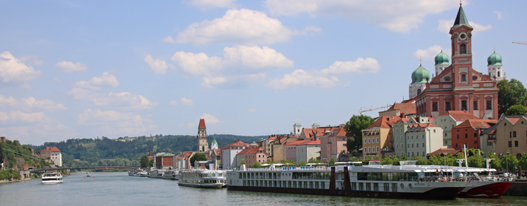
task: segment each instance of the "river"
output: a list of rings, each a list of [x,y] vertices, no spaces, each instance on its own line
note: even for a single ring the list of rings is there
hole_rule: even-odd
[[[373,205],[377,206],[384,205],[458,205],[463,206],[476,205],[481,206],[490,205],[527,205],[527,197],[503,197],[499,199],[470,199],[460,198],[456,200],[434,201],[387,199],[358,198],[290,194],[260,193],[255,192],[229,191],[225,189],[204,189],[184,187],[178,187],[177,181],[130,176],[125,172],[93,172],[90,177],[85,177],[86,173],[73,173],[69,176],[64,178],[64,183],[55,185],[42,185],[39,179],[4,184],[0,184],[0,206],[23,205],[94,205],[101,206],[124,205],[175,205],[224,206],[247,205],[253,206],[257,205],[288,206],[331,205]]]

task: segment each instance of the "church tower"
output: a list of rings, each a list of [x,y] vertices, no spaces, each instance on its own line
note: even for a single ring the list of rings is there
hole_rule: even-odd
[[[449,66],[449,56],[443,52],[443,50],[441,50],[441,51],[435,58],[435,76],[438,76],[445,68]]]
[[[409,99],[412,99],[419,95],[420,93],[426,89],[426,84],[430,82],[431,77],[429,71],[420,65],[417,69],[412,72],[412,82],[409,87]]]
[[[455,88],[464,87],[472,87],[472,52],[471,43],[473,27],[470,25],[461,4],[454,23],[450,30],[452,46],[452,64],[454,71],[453,83]]]
[[[488,60],[488,73],[491,79],[491,80],[495,80],[497,82],[502,81],[500,80],[506,79],[506,76],[504,72],[503,73],[502,62],[502,57],[494,51],[494,53],[488,57],[487,62]]]
[[[199,125],[198,128],[198,134],[196,138],[198,139],[198,151],[201,152],[205,152],[209,151],[208,144],[207,140],[208,136],[206,132],[206,128],[205,121],[204,119],[200,119]]]

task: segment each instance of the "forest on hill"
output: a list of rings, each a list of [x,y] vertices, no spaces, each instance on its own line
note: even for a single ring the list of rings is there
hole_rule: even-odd
[[[106,137],[93,139],[89,138],[77,139],[69,139],[65,141],[57,142],[46,142],[42,145],[31,145],[31,147],[38,151],[42,150],[47,146],[54,146],[61,150],[64,164],[68,166],[86,166],[90,165],[97,166],[132,166],[139,165],[139,158],[144,154],[163,152],[177,154],[183,151],[193,151],[197,150],[197,140],[195,136],[185,135],[158,135],[150,137],[143,136],[134,138],[125,138],[121,137],[117,139],[110,139]],[[267,137],[265,136],[243,136],[223,134],[209,135],[208,142],[210,146],[212,141],[215,138],[220,148],[237,140],[249,143],[257,142]]]

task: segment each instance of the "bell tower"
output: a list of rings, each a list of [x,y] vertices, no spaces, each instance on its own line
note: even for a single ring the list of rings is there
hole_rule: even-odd
[[[198,151],[201,152],[205,152],[209,151],[208,144],[207,140],[208,136],[206,132],[206,128],[205,121],[204,119],[200,119],[199,125],[198,128],[198,134],[196,138],[198,139]]]
[[[462,7],[461,3],[454,23],[450,30],[452,46],[452,65],[454,68],[454,78],[453,76],[454,87],[470,87],[472,84],[472,53],[471,42],[473,27],[470,25]]]

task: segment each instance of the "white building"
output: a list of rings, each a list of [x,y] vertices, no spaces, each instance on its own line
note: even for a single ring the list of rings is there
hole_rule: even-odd
[[[453,128],[462,123],[468,119],[478,119],[476,116],[465,111],[449,111],[441,115],[436,117],[433,123],[435,125],[442,128],[443,132],[443,140],[442,142],[444,147],[452,148],[452,137],[451,132],[452,128]]]
[[[56,165],[61,167],[62,165],[62,157],[61,152],[57,147],[51,146],[52,147],[47,146],[44,150],[41,150],[40,154],[42,158],[46,159],[48,158]]]
[[[250,145],[249,144],[236,140],[236,141],[221,148],[221,158],[222,170],[230,170],[235,168],[237,164],[236,159],[236,155],[244,149],[248,147]]]
[[[316,139],[318,140],[304,142],[296,146],[296,162],[299,163],[303,161],[307,164],[308,162],[311,158],[316,159],[320,157],[320,152],[321,148],[320,147],[320,139]]]

